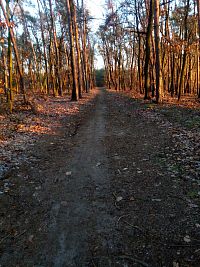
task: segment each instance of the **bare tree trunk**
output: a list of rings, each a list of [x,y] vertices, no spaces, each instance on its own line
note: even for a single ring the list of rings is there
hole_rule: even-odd
[[[137,59],[138,67],[138,71],[139,87],[140,92],[141,94],[143,90],[142,89],[142,82],[141,67],[141,61],[140,57],[141,51],[141,35],[139,29],[139,17],[138,19],[139,13],[138,15],[139,9],[139,4],[137,8],[137,1],[135,0],[136,16],[136,23],[138,38],[138,61]]]
[[[9,106],[10,112],[12,112],[13,108],[13,102],[14,98],[13,93],[13,67],[12,50],[12,45],[11,38],[10,27],[8,27],[8,78],[9,76],[8,83],[8,88],[6,88],[8,104]],[[10,5],[9,7],[10,1],[8,0],[6,2],[6,6],[7,14],[9,22],[10,24]]]
[[[200,0],[197,0],[197,4],[198,16],[198,29],[199,41],[198,48],[197,63],[197,86],[198,98],[200,98],[200,72],[199,74],[200,70]]]
[[[151,41],[151,37],[153,26],[153,22],[154,0],[150,0],[149,14],[148,23],[147,31],[146,36],[146,51],[145,64],[144,68],[145,84],[144,83],[145,90],[145,94],[144,99],[148,99],[150,98],[149,94],[150,84],[149,70],[150,52]]]
[[[20,76],[20,84],[22,95],[23,93],[24,102],[26,102],[25,91],[24,81],[23,72],[21,65],[21,64],[20,60],[17,46],[16,41],[14,35],[13,29],[10,24],[10,22],[5,9],[3,4],[2,0],[0,0],[0,5],[3,12],[4,17],[6,21],[6,23],[10,31],[10,36],[13,46],[14,51],[17,64],[18,71]]]
[[[159,33],[160,35],[159,26],[159,16],[160,2],[159,0],[155,0],[154,5],[154,29],[155,47],[156,59],[155,63],[156,73],[156,101],[157,103],[161,101],[162,101],[162,92],[161,75],[161,71],[160,66],[161,68],[160,59],[160,38]]]
[[[70,50],[71,62],[72,80],[73,85],[72,86],[72,95],[71,100],[73,101],[77,101],[78,99],[78,95],[77,78],[77,74],[75,58],[75,54],[74,37],[72,21],[71,5],[70,5],[73,0],[66,0],[67,7],[68,19],[69,34],[70,42]]]
[[[37,0],[38,7],[40,20],[40,27],[42,40],[43,46],[44,64],[45,62],[45,72],[46,72],[45,74],[46,78],[45,76],[46,90],[49,95],[50,90],[49,85],[49,78],[48,67],[48,63],[46,51],[46,47],[44,34],[44,30],[42,18],[41,13],[39,2],[39,0]]]
[[[73,0],[72,3],[73,7],[72,5],[73,17],[72,15],[73,19],[73,22],[75,34],[76,47],[77,53],[77,58],[78,74],[78,84],[79,94],[79,98],[82,98],[82,94],[83,88],[82,89],[83,82],[82,77],[81,60],[80,46],[79,39],[79,31],[77,22],[76,13],[76,5],[75,7]]]
[[[83,62],[84,76],[84,80],[85,84],[84,87],[86,88],[84,88],[87,93],[89,88],[88,73],[88,63],[87,46],[87,37],[86,22],[86,18],[84,5],[84,1],[82,0],[82,4],[83,16],[83,21],[82,38],[83,54]]]
[[[56,90],[61,97],[62,94],[61,80],[60,76],[59,67],[60,65],[59,60],[59,56],[57,40],[56,31],[54,20],[53,10],[52,5],[52,0],[49,0],[50,13],[51,21],[51,28],[53,36],[54,51],[55,63],[54,61],[55,75],[57,77],[53,77],[56,79]]]
[[[186,10],[185,10],[184,27],[184,39],[185,43],[184,46],[183,57],[181,69],[180,79],[178,95],[178,100],[180,100],[181,96],[183,92],[182,93],[183,89],[184,75],[186,65],[187,57],[187,47],[186,43],[188,40],[188,27],[187,22],[188,18],[189,8],[190,0],[187,0]]]

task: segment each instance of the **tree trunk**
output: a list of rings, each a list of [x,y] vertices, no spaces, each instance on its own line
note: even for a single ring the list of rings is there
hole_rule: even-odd
[[[198,16],[198,30],[199,42],[198,47],[197,62],[197,86],[198,98],[200,98],[200,72],[199,74],[200,70],[200,0],[197,0],[197,4]]]
[[[73,101],[77,101],[78,99],[78,95],[77,78],[77,74],[75,58],[75,54],[74,37],[72,21],[72,18],[71,5],[70,5],[73,0],[66,0],[67,7],[68,21],[69,32],[70,46],[71,65],[72,77],[72,95],[71,100]]]
[[[10,26],[8,26],[8,78],[8,88],[6,88],[7,96],[8,103],[10,111],[12,114],[13,106],[13,99],[14,101],[13,92],[13,67],[12,50],[12,43],[11,39]],[[10,24],[10,8],[9,3],[10,5],[10,0],[7,0],[6,2],[6,6],[7,14],[9,22]]]
[[[179,101],[183,92],[183,88],[184,76],[186,64],[187,58],[187,47],[186,42],[188,42],[188,23],[187,25],[188,18],[189,8],[190,0],[187,0],[186,10],[185,10],[184,27],[184,41],[185,41],[183,53],[183,57],[181,69],[180,79],[179,86],[178,97],[178,101]]]
[[[49,95],[50,90],[49,85],[49,78],[48,67],[48,63],[46,51],[46,46],[45,41],[44,30],[42,18],[41,13],[39,2],[39,0],[37,0],[38,7],[40,20],[40,27],[42,40],[43,46],[44,64],[45,62],[45,73],[46,71],[45,76],[46,76],[45,79],[46,91]]]
[[[162,102],[162,92],[161,75],[161,71],[160,66],[161,68],[160,59],[160,38],[159,33],[160,35],[159,24],[159,18],[160,2],[159,0],[155,0],[154,5],[154,29],[155,47],[156,59],[155,63],[156,75],[156,101],[158,104],[161,100]]]
[[[89,88],[88,73],[88,62],[87,45],[87,37],[86,22],[86,18],[84,5],[84,1],[82,0],[82,4],[83,16],[83,21],[82,38],[83,55],[83,64],[84,76],[84,80],[85,84],[84,87],[86,88],[84,88],[87,93]]]
[[[54,65],[55,70],[56,87],[57,87],[56,90],[60,96],[62,95],[61,78],[60,79],[59,65],[60,67],[59,58],[59,54],[57,41],[56,30],[54,20],[53,10],[52,5],[52,0],[49,0],[50,13],[51,21],[51,29],[53,36],[53,40],[54,48],[53,46],[55,60]]]
[[[149,94],[150,84],[149,70],[150,52],[151,41],[151,37],[153,26],[153,22],[154,0],[150,0],[149,15],[148,20],[148,24],[146,36],[146,53],[144,70],[145,82],[144,80],[145,94],[144,99],[148,99],[150,98]]]
[[[24,102],[26,102],[25,89],[24,82],[23,71],[22,69],[20,60],[17,46],[16,41],[14,36],[14,32],[12,26],[11,27],[10,22],[4,7],[2,0],[0,0],[0,5],[3,12],[4,17],[6,21],[7,27],[9,28],[11,41],[12,41],[14,51],[17,64],[18,71],[20,76],[20,86],[22,94],[23,94]]]
[[[72,7],[73,15],[72,13],[73,21],[73,22],[75,34],[76,47],[77,55],[78,78],[78,84],[79,94],[79,98],[82,98],[83,84],[82,74],[81,63],[81,55],[80,50],[79,35],[79,31],[77,22],[76,13],[76,5],[75,7],[73,0],[72,2]]]

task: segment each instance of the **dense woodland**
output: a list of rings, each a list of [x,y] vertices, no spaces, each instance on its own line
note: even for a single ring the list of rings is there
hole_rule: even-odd
[[[200,68],[199,64],[200,48],[200,27],[199,0],[164,1],[154,0],[126,0],[117,5],[112,1],[108,1],[107,6],[107,11],[105,24],[101,25],[99,33],[102,41],[101,51],[103,56],[107,75],[107,84],[109,88],[113,87],[117,90],[124,90],[127,88],[138,90],[143,95],[145,99],[156,96],[157,102],[162,100],[164,95],[169,95],[178,97],[179,101],[182,95],[194,95],[200,97]]]
[[[94,45],[93,41],[90,37],[90,31],[88,23],[89,19],[88,11],[86,10],[84,1],[55,1],[51,0],[45,1],[38,0],[30,3],[26,1],[0,1],[1,11],[1,86],[4,90],[10,110],[12,111],[13,103],[16,95],[22,95],[24,102],[29,102],[30,96],[34,96],[40,94],[57,96],[61,96],[66,93],[71,93],[71,100],[77,100],[82,97],[82,91],[88,92],[93,87],[94,75]]]
[[[100,26],[97,34],[99,49],[104,61],[105,69],[105,79],[108,87],[117,90],[134,90],[144,95],[145,99],[155,98],[157,102],[162,101],[163,97],[170,95],[180,100],[183,95],[191,95],[200,98],[200,21],[199,0],[183,0],[179,1],[155,0],[135,0],[115,1],[107,0],[105,4],[105,18]],[[88,92],[95,85],[95,71],[94,67],[96,42],[91,30],[94,20],[86,8],[84,0],[37,0],[29,2],[25,1],[0,0],[1,11],[0,16],[0,44],[1,70],[0,74],[1,90],[1,105],[7,102],[7,107],[12,112],[14,100],[21,99],[25,103],[31,104],[30,96],[46,95],[61,96],[66,93],[71,95],[71,99],[76,101],[81,98],[83,92]]]
[[[0,267],[20,266],[91,267],[99,266],[140,267],[200,267],[200,80],[200,0],[1,0],[0,1]],[[104,13],[101,18],[90,7],[100,8],[102,1]],[[100,64],[95,63],[100,57],[105,66],[100,69]]]

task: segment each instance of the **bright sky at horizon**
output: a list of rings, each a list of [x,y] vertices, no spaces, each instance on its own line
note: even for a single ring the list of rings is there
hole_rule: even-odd
[[[104,8],[105,4],[105,0],[100,0],[96,3],[95,4],[95,0],[86,0],[86,6],[89,10],[91,14],[92,17],[94,17],[94,25],[95,29],[98,29],[98,26],[102,23],[103,19]]]
[[[95,33],[97,31],[99,26],[103,21],[104,18],[103,17],[105,2],[105,0],[97,0],[99,1],[91,0],[86,0],[86,6],[90,12],[92,17],[94,18],[92,22],[91,21],[92,29]],[[103,67],[104,67],[104,65],[103,61],[102,56],[98,54],[98,49],[96,52],[96,62],[95,67],[99,69]]]
[[[104,19],[103,13],[105,12],[105,0],[97,0],[99,1],[91,0],[85,0],[86,7],[90,12],[91,15],[93,19],[91,22],[91,28],[94,33],[97,31],[100,24],[103,23]],[[104,67],[104,65],[102,57],[98,52],[98,50],[96,47],[96,62],[95,67],[99,69],[103,67]],[[35,5],[35,7],[31,7],[31,6],[27,4],[26,6],[29,11],[35,13],[37,12],[37,4],[36,0],[32,0],[31,3],[31,4]]]

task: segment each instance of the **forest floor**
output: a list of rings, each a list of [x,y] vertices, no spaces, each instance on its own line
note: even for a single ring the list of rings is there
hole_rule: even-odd
[[[63,98],[44,100],[38,104],[38,111],[35,115],[29,110],[15,110],[12,115],[1,114],[0,157],[1,161],[0,174],[0,267],[110,267],[144,266],[149,267],[200,267],[200,120],[200,109],[196,106],[192,108],[186,106],[170,105],[157,105],[132,98],[128,96],[103,89],[96,89],[77,104]]]

